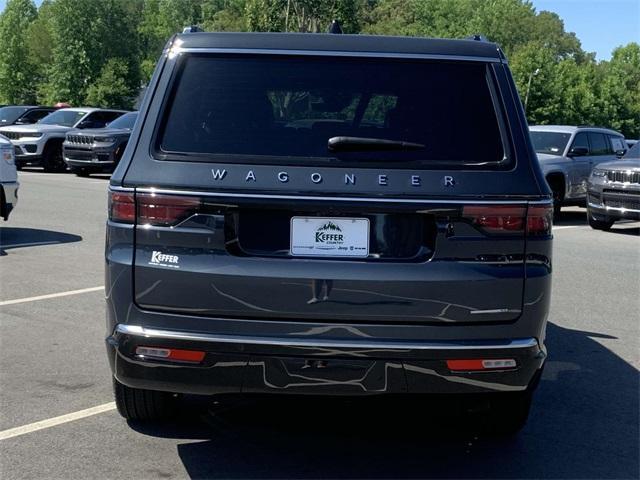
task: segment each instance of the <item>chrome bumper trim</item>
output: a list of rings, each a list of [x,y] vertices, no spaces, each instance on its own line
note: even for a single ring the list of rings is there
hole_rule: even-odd
[[[625,208],[611,207],[603,205],[599,205],[590,202],[588,203],[589,207],[597,209],[622,213],[639,213],[640,215],[640,210],[636,209],[629,209]]]
[[[422,342],[381,341],[377,342],[350,340],[332,340],[314,339],[257,337],[220,334],[208,334],[167,330],[150,329],[134,325],[118,324],[115,329],[117,333],[154,339],[179,340],[218,343],[283,346],[288,347],[311,347],[361,349],[416,350],[484,350],[519,349],[538,347],[538,342],[535,338],[513,339],[505,340],[503,344],[498,341]]]

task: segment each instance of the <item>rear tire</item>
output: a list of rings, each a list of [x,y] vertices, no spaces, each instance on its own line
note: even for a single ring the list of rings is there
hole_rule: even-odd
[[[89,177],[91,173],[88,169],[80,167],[75,167],[71,169],[73,170],[72,171],[76,176],[81,177]]]
[[[614,220],[610,220],[605,218],[604,220],[599,220],[594,217],[589,209],[587,209],[587,214],[588,222],[591,228],[598,230],[606,231],[610,229],[614,222]]]
[[[62,172],[66,170],[66,164],[64,161],[62,151],[62,147],[61,143],[51,143],[46,145],[44,150],[42,163],[43,165],[44,171],[49,173]]]
[[[558,218],[561,212],[562,204],[564,200],[564,191],[565,187],[564,183],[564,179],[556,174],[552,174],[551,176],[547,177],[547,182],[552,192],[553,197],[554,221]]]
[[[145,422],[162,420],[170,418],[176,414],[178,400],[172,393],[156,391],[132,388],[122,384],[113,378],[113,387],[116,406],[118,411],[122,417],[128,420]]]

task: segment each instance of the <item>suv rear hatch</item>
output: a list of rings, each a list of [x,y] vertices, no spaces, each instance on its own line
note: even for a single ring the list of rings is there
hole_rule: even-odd
[[[526,236],[550,234],[549,209],[528,202],[515,187],[521,179],[506,124],[494,66],[477,61],[441,61],[272,55],[184,54],[175,63],[153,133],[151,152],[136,152],[165,173],[154,182],[135,182],[136,190],[111,193],[111,219],[136,223],[134,281],[136,304],[146,309],[216,317],[309,320],[331,323],[475,323],[516,320],[522,309]],[[135,159],[126,179],[136,178],[147,165]],[[514,184],[504,185],[505,174]]]

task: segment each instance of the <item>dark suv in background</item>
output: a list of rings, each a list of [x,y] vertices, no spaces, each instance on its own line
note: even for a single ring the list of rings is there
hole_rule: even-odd
[[[33,106],[7,106],[0,108],[0,126],[19,125],[27,125],[36,123],[43,118],[58,109],[57,107]]]
[[[450,40],[319,34],[183,33],[172,40],[161,57],[126,150],[110,182],[106,250],[107,344],[118,411],[127,419],[154,420],[177,411],[180,394],[242,394],[265,393],[327,395],[450,394],[487,416],[489,426],[500,432],[516,432],[524,423],[546,356],[544,343],[551,288],[552,199],[530,141],[525,117],[505,58],[497,45],[479,40]]]
[[[67,133],[63,148],[63,159],[73,172],[80,176],[87,176],[92,173],[105,172],[112,172],[119,161],[125,149],[137,117],[137,112],[130,112],[122,115],[103,128],[79,130],[73,130]]]

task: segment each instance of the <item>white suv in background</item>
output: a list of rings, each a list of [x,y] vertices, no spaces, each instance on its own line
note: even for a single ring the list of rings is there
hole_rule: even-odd
[[[586,201],[587,182],[592,170],[597,164],[614,160],[624,154],[627,148],[623,135],[616,131],[604,128],[583,126],[541,125],[539,126],[530,126],[530,137],[544,175],[554,196],[554,213],[558,214],[562,205],[573,205],[584,206]]]
[[[14,125],[0,128],[0,133],[8,138],[15,145],[16,164],[19,170],[24,165],[41,166],[48,172],[64,171],[66,167],[62,153],[62,144],[68,131],[73,129],[102,128],[125,112],[118,110],[109,110],[93,108],[65,108],[56,111],[41,119],[38,123],[30,125]]]
[[[14,149],[10,141],[0,134],[0,216],[6,221],[17,203],[19,183],[17,179],[17,173],[14,158]]]

